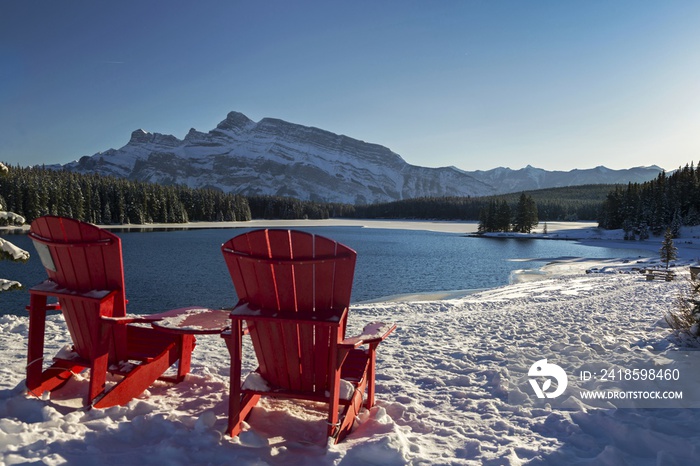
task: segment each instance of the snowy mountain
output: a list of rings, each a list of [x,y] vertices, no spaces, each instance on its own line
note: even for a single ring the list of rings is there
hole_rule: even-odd
[[[193,187],[208,187],[249,195],[274,195],[294,197],[305,200],[352,203],[367,203],[397,200],[425,196],[477,196],[557,186],[596,183],[622,183],[652,179],[661,170],[657,167],[615,171],[604,168],[566,172],[550,172],[530,167],[520,170],[501,168],[488,171],[467,172],[454,167],[430,168],[411,165],[388,148],[319,129],[270,118],[255,122],[239,112],[231,112],[216,128],[206,133],[191,129],[182,141],[174,136],[137,130],[132,133],[130,141],[120,149],[110,149],[65,165],[64,169],[84,173],[96,173],[165,184],[183,184]]]
[[[648,181],[656,177],[662,170],[659,166],[639,167],[621,170],[615,170],[600,166],[590,169],[576,169],[569,171],[548,171],[528,165],[524,168],[517,170],[502,167],[486,171],[475,171],[466,173],[485,183],[497,187],[501,193],[516,192],[547,188],[572,186],[592,184],[623,184]]]

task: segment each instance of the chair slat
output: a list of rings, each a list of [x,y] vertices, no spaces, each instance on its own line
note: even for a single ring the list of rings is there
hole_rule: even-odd
[[[334,308],[333,292],[334,290],[336,262],[324,262],[316,264],[315,273],[315,307],[318,309],[330,309]],[[335,254],[337,253],[337,243],[322,237],[316,237],[315,250],[316,254],[324,256]]]
[[[111,238],[103,238],[101,231],[86,224],[80,224],[80,236],[84,242],[98,242],[102,241],[105,247],[88,247],[84,248],[86,267],[87,267],[91,289],[119,289],[122,287],[120,282],[115,285],[115,280],[108,280],[108,273],[114,273],[114,271],[110,271],[104,259],[104,253],[106,248],[112,248],[116,246]],[[122,247],[118,243],[116,247]],[[105,240],[112,240],[108,242]]]
[[[293,284],[297,298],[297,310],[304,312],[311,312],[314,308],[313,292],[314,268],[311,263],[300,263],[294,266],[294,282]],[[291,236],[291,242],[295,260],[302,261],[313,259],[315,254],[314,247],[314,236],[308,233],[294,232]]]
[[[93,287],[92,279],[85,249],[81,247],[75,247],[73,248],[56,248],[57,253],[62,254],[69,258],[75,281],[69,284],[71,289],[79,291],[89,291],[93,289],[104,289],[104,287]],[[80,226],[77,222],[60,221],[63,234],[66,239],[70,239],[79,242],[83,242],[82,232]]]
[[[260,262],[256,262],[254,266],[255,273],[254,277],[256,281],[257,289],[255,300],[262,308],[280,310],[277,293],[277,283],[275,279],[273,265]],[[266,255],[270,258],[269,244],[267,235],[254,235],[249,238],[249,243],[252,253],[256,255]]]
[[[298,311],[296,297],[296,291],[293,285],[295,277],[295,266],[292,261],[287,263],[274,263],[270,264],[274,275],[277,309],[292,312]],[[291,245],[290,236],[290,232],[283,230],[272,230],[268,232],[268,238],[270,254],[271,259],[283,258],[285,259],[294,257]]]

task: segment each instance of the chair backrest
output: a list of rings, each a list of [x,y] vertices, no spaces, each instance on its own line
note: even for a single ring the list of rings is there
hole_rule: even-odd
[[[330,348],[332,338],[344,337],[347,313],[350,302],[356,257],[355,251],[337,242],[324,237],[294,230],[266,230],[257,230],[237,236],[222,245],[222,250],[240,302],[247,303],[250,308],[275,312],[274,321],[247,321],[262,376],[276,387],[323,394],[328,386]],[[335,330],[326,323],[335,320]]]
[[[99,303],[91,303],[78,299],[73,299],[65,295],[59,298],[64,316],[77,353],[85,358],[91,359],[97,348],[100,331],[100,312],[107,316],[122,317],[126,315],[123,264],[120,238],[113,234],[91,224],[68,218],[53,216],[44,216],[32,221],[29,235],[32,240],[49,278],[60,287],[77,294],[84,294],[94,290],[107,291],[117,291],[113,306],[105,309],[100,309]]]

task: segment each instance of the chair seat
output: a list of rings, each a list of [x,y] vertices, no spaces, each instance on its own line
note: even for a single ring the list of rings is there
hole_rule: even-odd
[[[362,386],[365,382],[370,360],[369,355],[365,350],[354,350],[349,353],[341,369],[340,382],[340,394],[341,404],[347,404],[351,399],[354,392],[357,388]],[[246,376],[241,388],[245,392],[288,398],[309,399],[328,402],[330,398],[330,393],[325,390],[321,393],[297,391],[275,386],[272,384],[261,375],[259,369],[251,372]]]

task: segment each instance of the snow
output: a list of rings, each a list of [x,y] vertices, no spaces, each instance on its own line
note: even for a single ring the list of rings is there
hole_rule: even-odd
[[[377,406],[358,415],[355,430],[340,445],[327,445],[325,438],[326,420],[322,404],[262,398],[238,438],[225,437],[229,366],[228,351],[219,335],[198,336],[190,374],[177,386],[159,382],[129,404],[104,410],[76,408],[74,397],[87,387],[87,380],[79,374],[49,399],[35,399],[23,389],[28,318],[9,315],[0,317],[0,464],[155,465],[203,464],[280,465],[442,464],[461,465],[700,465],[700,422],[692,372],[698,372],[694,351],[679,351],[679,344],[700,347],[698,341],[672,333],[662,316],[674,308],[679,295],[688,285],[688,266],[698,252],[690,242],[679,248],[683,258],[676,265],[676,281],[648,280],[637,269],[657,264],[658,243],[649,242],[650,258],[598,261],[555,258],[537,274],[520,274],[511,285],[441,300],[428,296],[397,302],[363,303],[351,306],[347,335],[357,335],[370,322],[395,322],[398,328],[377,348]],[[629,368],[674,367],[692,382],[672,387],[684,389],[684,400],[657,400],[652,407],[621,407],[609,400],[581,399],[579,391],[604,387],[604,382],[573,377],[575,368],[594,365]],[[537,399],[526,374],[541,359],[560,365],[569,376],[565,394],[557,398]],[[54,354],[69,345],[62,317],[53,314],[47,321],[47,353]],[[256,368],[249,341],[244,348],[244,371]],[[679,361],[679,355],[690,356],[687,365]],[[541,385],[544,393],[555,390],[546,383]],[[594,242],[595,231],[584,235]],[[266,381],[250,379],[256,387]]]
[[[189,308],[183,308],[157,315],[159,319],[154,325],[160,328],[177,330],[196,334],[211,333],[220,333],[230,326],[229,310],[214,310],[203,308],[191,307]]]
[[[248,390],[254,390],[258,391],[267,392],[271,391],[271,388],[268,383],[258,372],[252,371],[248,375],[245,379],[242,385],[242,388]]]
[[[26,220],[24,217],[18,214],[11,212],[4,211],[0,211],[0,215],[0,219],[6,220],[9,224],[18,225],[24,224]],[[0,210],[2,209],[2,204],[0,204]]]
[[[29,258],[29,253],[17,247],[7,240],[0,238],[0,260],[8,258],[14,261],[27,261]],[[15,213],[4,211],[2,203],[0,203],[0,219],[4,220],[4,223],[17,226],[25,223],[25,218]],[[21,288],[21,283],[10,279],[0,278],[0,292]],[[8,169],[4,164],[0,163],[0,175],[7,173]]]
[[[365,343],[373,343],[373,340],[380,341],[390,333],[394,328],[394,324],[379,322],[372,322],[364,327],[361,334],[347,337],[343,341],[344,344],[353,345],[357,345]]]
[[[8,291],[12,289],[18,289],[22,286],[19,282],[12,280],[4,279],[0,278],[0,292],[4,291]]]
[[[0,238],[0,252],[6,253],[12,259],[16,261],[25,261],[29,259],[29,252],[25,251],[6,240]]]

